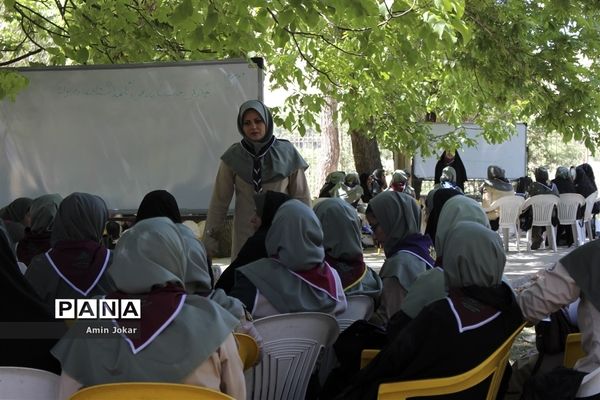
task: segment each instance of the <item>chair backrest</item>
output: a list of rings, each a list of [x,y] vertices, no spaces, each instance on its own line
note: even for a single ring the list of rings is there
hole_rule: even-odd
[[[563,365],[568,368],[572,368],[579,359],[586,355],[581,346],[581,333],[572,333],[567,335],[564,354]]]
[[[597,197],[598,197],[598,192],[596,191],[591,194],[585,199],[586,205],[586,207],[584,215],[584,221],[590,220],[592,215],[592,210]]]
[[[339,333],[338,323],[335,318],[328,314],[312,312],[304,312],[276,315],[254,320],[255,327],[263,338],[263,353],[262,358],[258,365],[246,372],[247,399],[274,400],[284,399],[289,400],[304,400],[310,377],[315,367],[320,352],[323,347],[332,345]]]
[[[238,350],[239,354],[244,366],[244,370],[248,369],[258,362],[259,352],[259,348],[257,343],[255,339],[247,334],[239,333],[234,333],[234,336],[237,342]]]
[[[509,356],[509,352],[513,342],[524,326],[523,324],[491,355],[479,365],[472,369],[462,374],[450,377],[409,381],[381,384],[379,386],[378,399],[389,400],[404,400],[411,397],[434,396],[460,392],[476,385],[492,375],[492,377],[486,398],[486,400],[495,400]]]
[[[520,212],[522,206],[525,200],[522,196],[510,195],[512,196],[505,196],[500,198],[495,201],[490,205],[490,209],[499,209],[499,227],[512,227],[516,226]]]
[[[586,205],[586,199],[582,195],[575,193],[563,193],[565,194],[560,194],[559,199],[558,206],[557,204],[558,213],[557,213],[560,224],[566,225],[571,224],[576,222],[577,218],[577,212],[580,206]]]
[[[533,219],[532,226],[546,226],[551,224],[552,213],[554,208],[558,203],[560,197],[550,194],[545,194],[543,195],[537,195],[529,198],[523,203],[522,209],[527,209],[530,205],[532,208]]]
[[[370,318],[374,310],[374,300],[370,296],[364,295],[350,295],[346,297],[347,301],[347,308],[344,312],[337,315],[336,318],[341,332],[342,332],[355,321]]]
[[[57,400],[59,392],[59,376],[48,371],[22,367],[0,367],[0,398],[4,399],[19,400],[28,400],[32,399],[41,400]]]
[[[128,382],[126,383],[117,383],[96,385],[81,389],[70,397],[70,400],[168,400],[176,399],[179,400],[195,400],[199,399],[210,400],[231,400],[234,398],[221,392],[211,389],[198,386],[182,384],[151,382]]]

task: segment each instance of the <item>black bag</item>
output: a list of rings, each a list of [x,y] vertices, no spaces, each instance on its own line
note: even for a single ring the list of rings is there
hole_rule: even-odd
[[[523,392],[520,400],[574,400],[576,395],[585,374],[587,373],[563,367],[558,367],[547,373],[530,377],[526,382],[523,388]]]
[[[519,215],[519,224],[521,231],[527,231],[532,228],[533,218],[533,212],[531,207],[529,207]]]
[[[535,326],[536,338],[536,347],[540,355],[547,354],[556,354],[564,351],[566,338],[570,333],[578,332],[578,328],[570,323],[564,311],[561,309],[549,315],[550,317],[550,321],[541,321]]]

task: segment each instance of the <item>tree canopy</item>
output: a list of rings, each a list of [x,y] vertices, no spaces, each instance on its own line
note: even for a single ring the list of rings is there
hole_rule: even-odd
[[[426,153],[436,144],[422,123],[426,113],[435,113],[438,119],[457,125],[465,121],[473,121],[484,126],[486,139],[493,142],[504,140],[511,133],[516,121],[530,122],[542,130],[559,132],[565,141],[572,139],[582,140],[591,151],[600,140],[597,135],[600,113],[598,54],[600,47],[600,3],[574,0],[509,1],[500,0],[289,0],[3,0],[0,6],[0,66],[137,63],[141,62],[263,57],[267,64],[267,77],[275,87],[284,87],[292,91],[283,109],[276,113],[277,124],[303,133],[306,127],[319,124],[317,116],[328,95],[340,104],[340,120],[349,124],[350,129],[367,131],[387,147],[411,152],[419,148]],[[0,97],[12,97],[27,83],[23,77],[7,68],[0,71]],[[442,139],[450,144],[465,141],[459,134]]]

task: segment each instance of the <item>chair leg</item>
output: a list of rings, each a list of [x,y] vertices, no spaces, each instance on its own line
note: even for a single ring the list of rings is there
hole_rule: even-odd
[[[589,221],[585,221],[585,225],[587,234],[589,239],[589,241],[591,241],[593,240],[593,236],[591,226],[591,220],[587,220]]]
[[[577,222],[571,224],[571,227],[573,238],[574,243],[577,248],[580,245],[579,240],[579,235],[577,226]]]
[[[548,237],[549,244],[554,252],[557,252],[556,235],[555,229],[552,225],[548,225],[550,226],[547,226],[546,230]]]
[[[520,228],[518,222],[516,225],[516,237],[517,251],[520,252],[520,239],[521,233]]]
[[[508,252],[509,250],[509,228],[505,227],[506,228],[502,228],[503,238],[505,252]]]
[[[527,245],[527,251],[531,251],[531,242],[532,230],[531,228],[527,231],[526,235]]]

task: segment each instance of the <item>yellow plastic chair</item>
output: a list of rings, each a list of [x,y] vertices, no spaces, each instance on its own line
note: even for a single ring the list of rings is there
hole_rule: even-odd
[[[581,333],[572,333],[567,336],[565,346],[563,365],[568,368],[573,368],[578,359],[579,359],[586,355],[581,346]]]
[[[487,400],[495,400],[508,359],[510,349],[514,341],[525,325],[523,324],[491,355],[479,365],[472,369],[464,373],[449,377],[397,382],[380,384],[378,392],[378,399],[385,400],[404,400],[414,397],[443,395],[460,392],[475,386],[489,377],[492,376],[486,399]],[[370,351],[372,357],[377,354],[378,350],[364,350],[366,359]],[[361,365],[363,361],[361,356]]]
[[[212,389],[198,386],[181,384],[149,382],[130,382],[126,383],[119,383],[95,385],[80,390],[71,396],[69,400],[170,400],[174,399],[181,400],[234,400],[233,398],[225,394]]]
[[[237,342],[239,354],[244,366],[244,370],[248,369],[255,365],[258,361],[259,357],[259,348],[254,338],[246,334],[238,333],[234,333]]]

